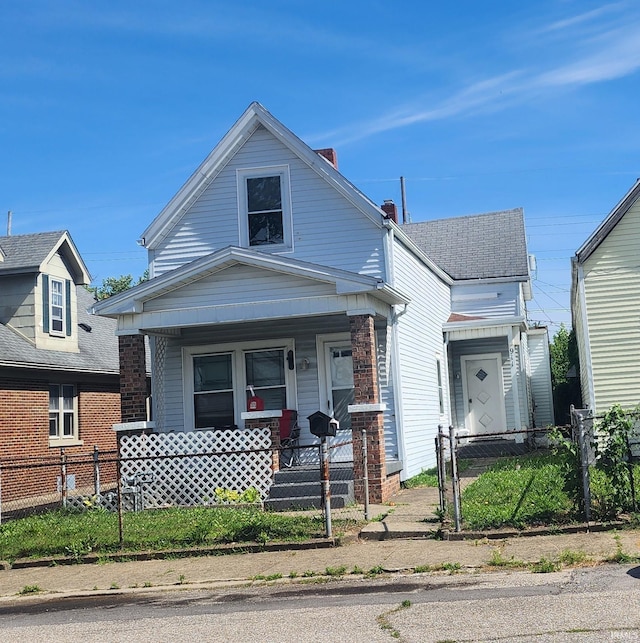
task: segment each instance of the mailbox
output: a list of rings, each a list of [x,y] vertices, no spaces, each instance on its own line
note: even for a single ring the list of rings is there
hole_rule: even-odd
[[[339,426],[339,422],[333,418],[320,411],[318,411],[307,417],[310,424],[310,432],[317,437],[322,438],[324,437],[335,436]]]

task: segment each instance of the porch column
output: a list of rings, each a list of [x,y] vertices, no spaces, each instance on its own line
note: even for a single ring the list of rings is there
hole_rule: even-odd
[[[351,338],[354,382],[354,404],[349,407],[351,418],[353,441],[355,492],[356,500],[364,502],[364,466],[362,458],[362,429],[366,429],[368,452],[368,477],[370,501],[376,503],[383,503],[396,489],[395,481],[388,481],[386,473],[384,431],[383,418],[383,407],[380,403],[379,392],[375,332],[373,314],[357,314],[349,317]]]
[[[280,470],[280,454],[281,450],[280,429],[280,419],[282,415],[282,411],[264,411],[260,412],[246,412],[241,415],[244,420],[245,429],[249,430],[262,428],[265,427],[269,428],[271,436],[271,468],[274,473]]]
[[[148,395],[147,387],[145,349],[144,335],[127,335],[119,336],[120,385],[121,403],[121,415],[122,423],[139,422],[145,422],[147,418],[146,400]]]

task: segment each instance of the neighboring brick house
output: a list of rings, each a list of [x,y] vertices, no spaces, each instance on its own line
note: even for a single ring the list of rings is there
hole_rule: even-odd
[[[102,451],[116,449],[116,436],[111,426],[121,419],[118,344],[113,320],[88,315],[87,309],[95,303],[94,296],[84,288],[90,281],[90,275],[67,231],[0,237],[0,468],[6,468],[2,480],[2,501],[56,492],[59,484],[60,469],[53,467],[13,470],[7,473],[8,467],[29,459],[35,464],[44,458],[59,459],[61,447],[70,456],[93,453],[95,445]],[[85,472],[74,475],[73,482],[79,486],[92,480],[91,467],[84,467]]]

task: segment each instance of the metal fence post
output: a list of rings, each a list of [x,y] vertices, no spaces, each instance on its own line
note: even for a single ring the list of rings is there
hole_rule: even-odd
[[[586,442],[585,435],[584,416],[580,413],[576,413],[578,422],[578,446],[579,446],[582,475],[585,520],[588,524],[591,519],[590,477],[589,474],[589,459],[588,446]]]
[[[368,467],[368,456],[367,435],[366,428],[362,428],[362,442],[363,474],[364,506],[365,520],[370,520],[369,494]]]
[[[96,497],[100,496],[101,483],[100,480],[99,452],[98,445],[94,445],[93,457],[94,473],[94,488]]]
[[[325,524],[326,537],[331,539],[332,535],[331,506],[331,494],[330,487],[329,464],[329,454],[326,437],[322,437],[320,446],[321,450],[321,470],[322,492],[322,500],[324,508]]]
[[[438,434],[435,440],[437,465],[437,470],[439,494],[440,509],[444,517],[444,512],[446,512],[446,466],[444,448],[444,441],[445,437],[443,427],[442,425],[438,425]]]
[[[122,472],[120,451],[118,451],[116,463],[117,486],[118,498],[118,518],[119,540],[119,546],[122,550],[124,546],[123,521],[123,503]]]
[[[64,448],[60,448],[60,453],[61,477],[61,493],[62,507],[65,508],[67,507],[67,460]]]
[[[454,527],[456,532],[461,532],[461,518],[460,495],[457,461],[457,455],[455,429],[450,424],[449,429],[449,436],[451,457],[452,479],[453,494],[454,514]]]

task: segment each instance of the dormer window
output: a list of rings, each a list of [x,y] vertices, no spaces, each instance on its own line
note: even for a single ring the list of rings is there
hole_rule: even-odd
[[[65,310],[64,299],[64,281],[51,278],[50,281],[50,334],[64,335],[65,320],[64,315]]]
[[[71,281],[67,279],[62,279],[45,274],[42,276],[43,330],[49,335],[59,337],[71,336]]]
[[[238,171],[238,189],[240,246],[269,251],[279,251],[292,248],[292,229],[288,166],[277,166]]]

